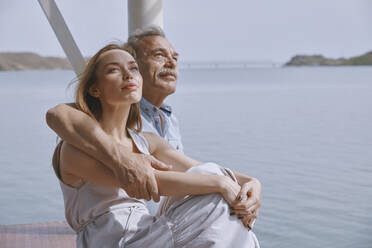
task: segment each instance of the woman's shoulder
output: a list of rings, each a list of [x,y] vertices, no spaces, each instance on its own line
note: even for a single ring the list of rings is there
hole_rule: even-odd
[[[80,187],[84,182],[81,177],[77,176],[75,172],[78,168],[80,166],[86,163],[92,162],[92,158],[91,158],[73,146],[66,142],[62,142],[60,149],[59,166],[60,180],[64,183],[70,186],[75,187]]]
[[[147,140],[151,139],[149,140],[160,138],[160,136],[152,132],[141,132],[141,133]]]
[[[143,135],[149,144],[149,145],[153,144],[153,146],[155,146],[160,145],[165,143],[168,144],[164,139],[165,138],[163,138],[157,134],[152,132],[142,132]]]
[[[159,142],[158,139],[161,138],[161,137],[156,134],[152,132],[141,132],[142,135],[146,141],[148,145],[148,149],[150,154],[152,154],[156,149],[158,142]]]

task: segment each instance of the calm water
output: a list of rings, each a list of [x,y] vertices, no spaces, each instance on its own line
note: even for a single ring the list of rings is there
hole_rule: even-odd
[[[168,100],[173,105],[182,125],[181,130],[186,153],[191,156],[202,161],[214,161],[231,168],[259,178],[263,185],[263,204],[255,231],[263,247],[309,248],[316,247],[337,247],[372,248],[372,67],[354,67],[350,68],[269,68],[235,69],[197,69],[181,71],[178,92]],[[50,162],[56,136],[45,124],[45,111],[60,102],[71,101],[72,89],[66,89],[73,76],[72,71],[36,71],[32,72],[0,72],[0,166],[0,224],[29,223],[64,220],[63,203],[58,183],[53,173]]]

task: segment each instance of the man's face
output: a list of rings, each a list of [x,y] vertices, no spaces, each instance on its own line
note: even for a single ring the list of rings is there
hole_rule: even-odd
[[[167,96],[175,92],[176,88],[178,73],[178,69],[177,65],[178,55],[168,40],[160,36],[154,35],[145,37],[139,41],[137,58],[143,80],[143,91],[151,92]]]

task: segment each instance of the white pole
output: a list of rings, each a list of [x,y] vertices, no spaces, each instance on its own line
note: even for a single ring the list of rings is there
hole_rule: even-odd
[[[78,75],[82,73],[86,65],[86,63],[69,30],[64,20],[62,15],[57,6],[54,0],[38,0],[46,16],[56,35],[58,40],[75,72]]]
[[[163,13],[162,0],[128,0],[128,29],[129,35],[138,28],[146,27],[151,25],[155,25],[163,28]]]

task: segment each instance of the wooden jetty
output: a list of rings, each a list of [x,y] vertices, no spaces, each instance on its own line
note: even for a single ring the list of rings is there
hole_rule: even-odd
[[[50,223],[26,224],[4,225],[0,227],[0,247],[3,248],[76,248],[76,235],[74,231],[70,228],[66,222],[52,222]]]

